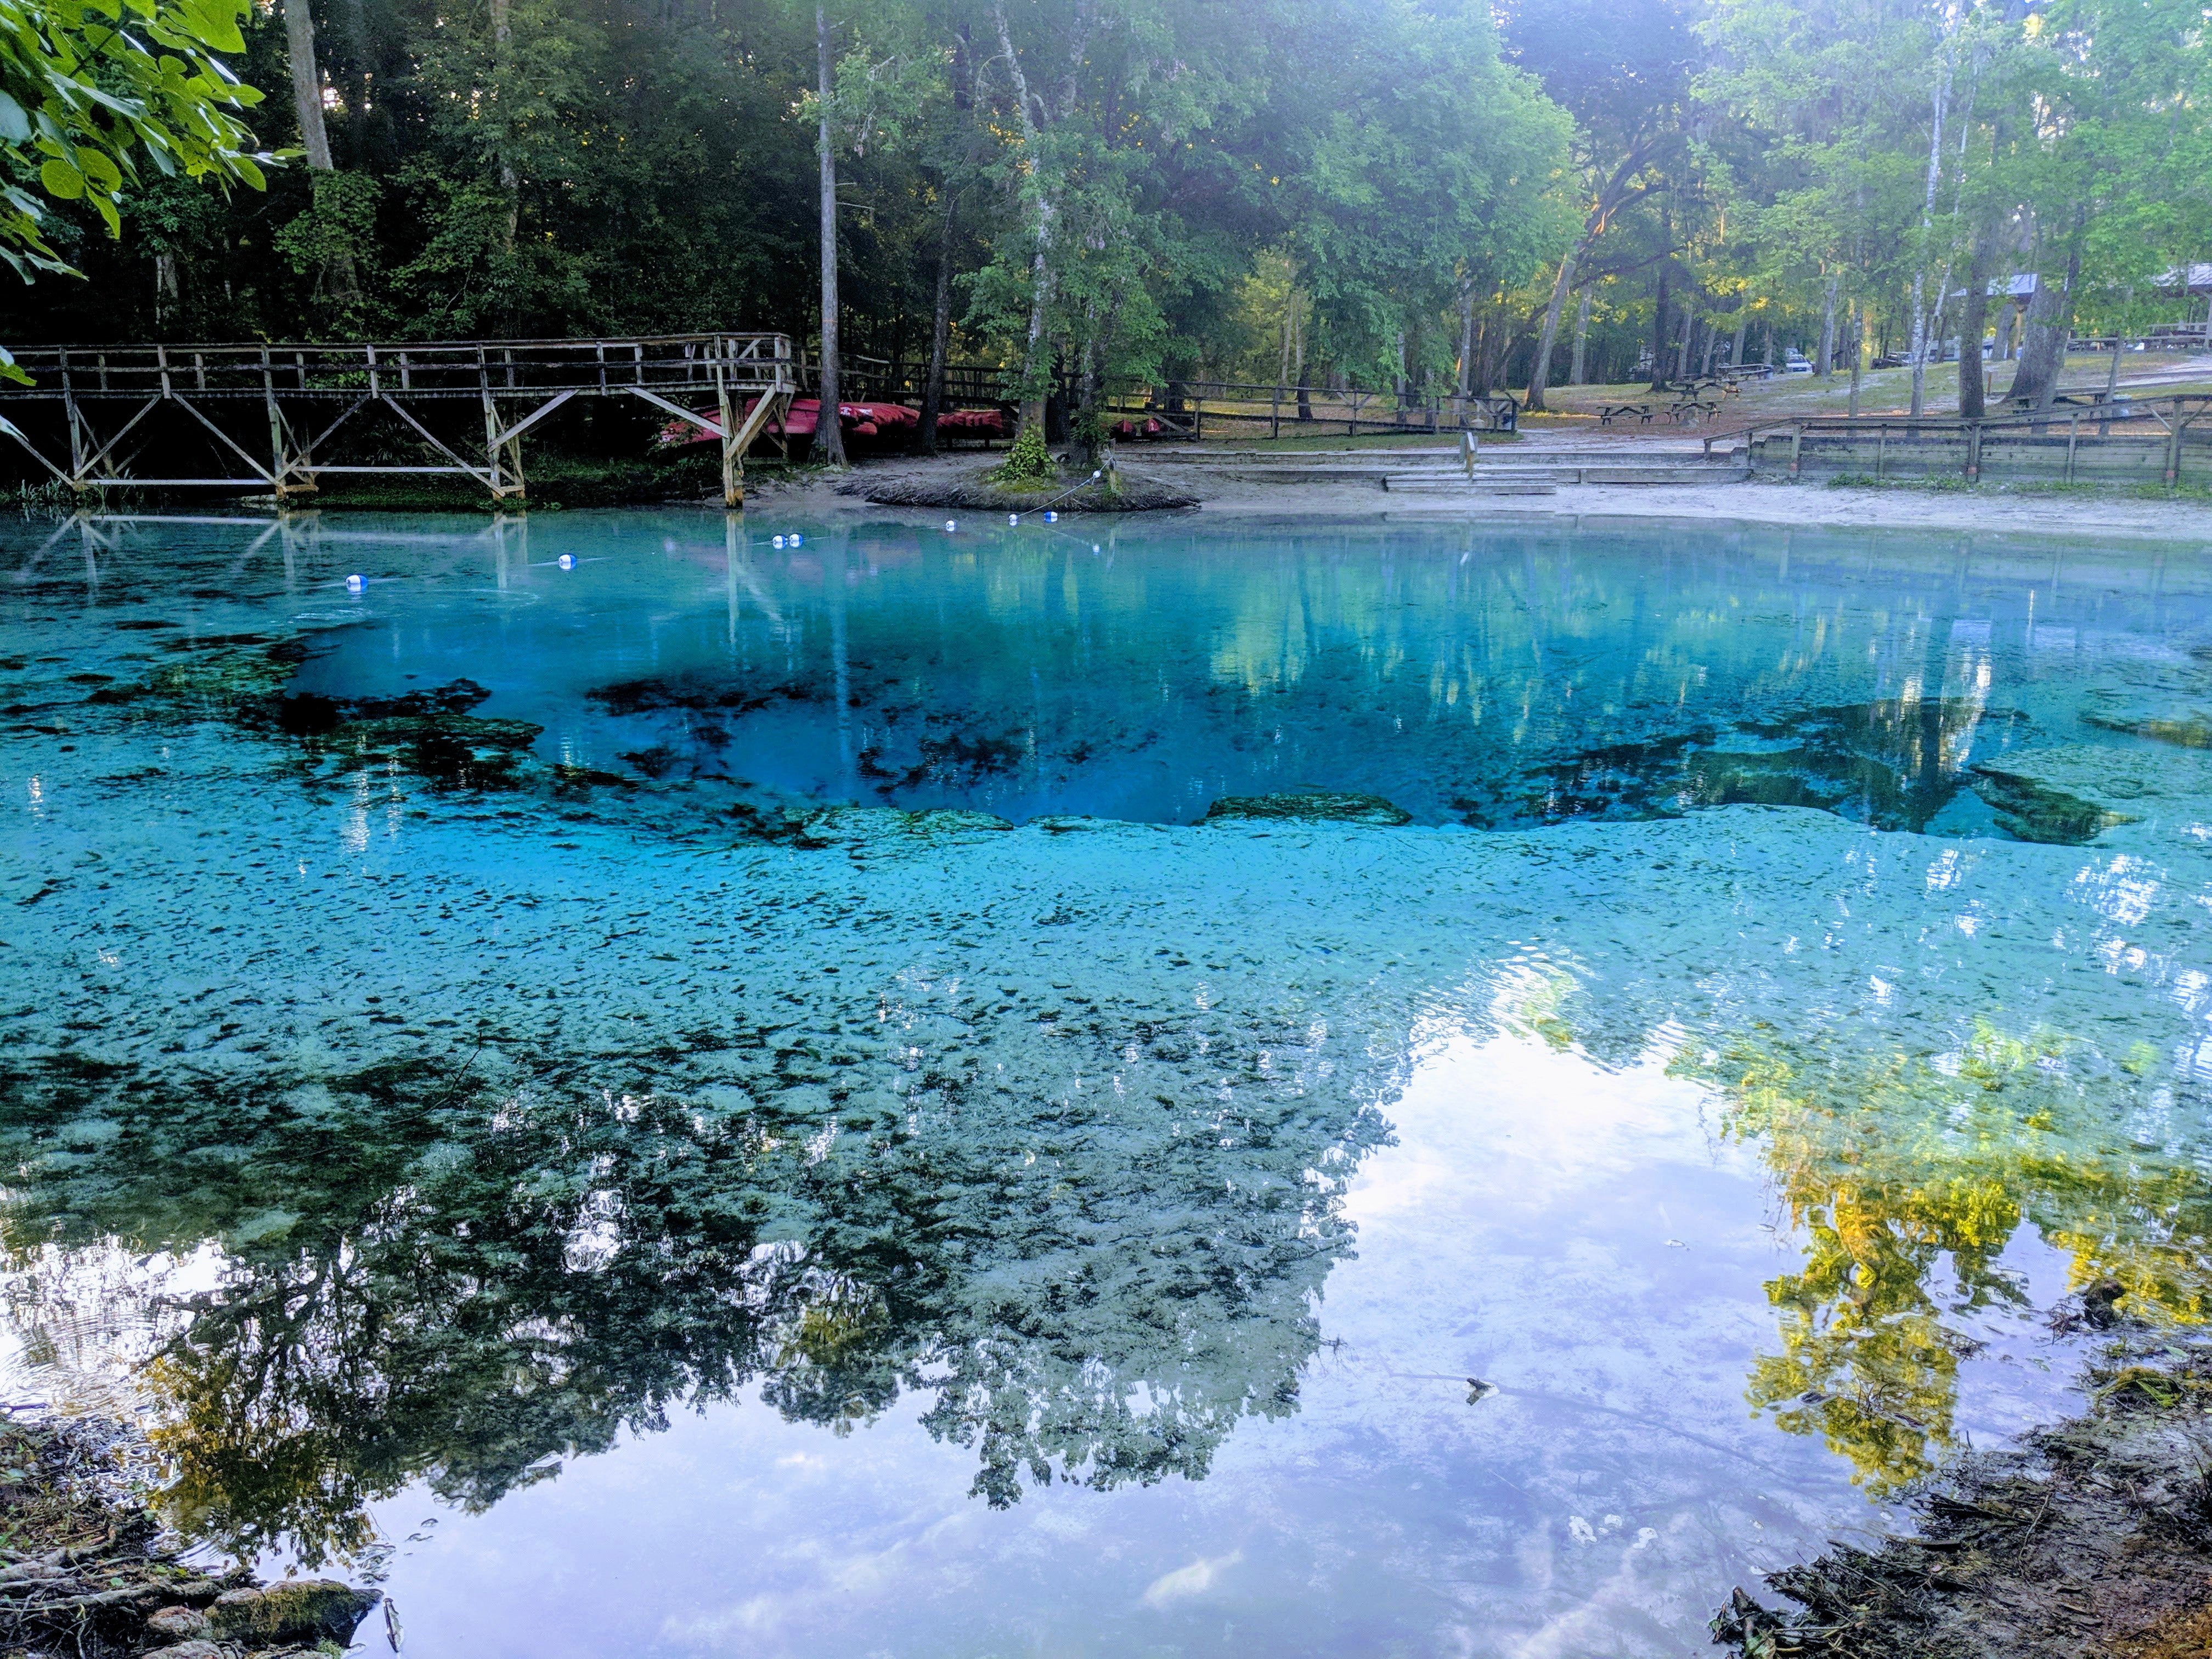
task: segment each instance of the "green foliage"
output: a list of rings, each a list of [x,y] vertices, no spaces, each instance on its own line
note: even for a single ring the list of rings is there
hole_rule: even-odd
[[[994,483],[1017,486],[1049,482],[1058,478],[1058,470],[1046,446],[1042,432],[1034,427],[1024,428],[1010,448],[1005,462],[991,474]]]
[[[30,179],[53,202],[86,204],[118,236],[126,185],[138,179],[141,162],[164,178],[179,173],[263,188],[265,161],[238,114],[260,101],[260,94],[237,81],[217,54],[244,50],[239,23],[250,9],[245,0],[0,0],[0,258],[27,282],[39,271],[67,270],[44,234],[48,209],[30,189]]]
[[[1073,389],[1069,414],[1094,441],[1108,386],[1216,377],[1525,384],[1538,328],[1559,294],[1558,381],[1581,301],[1589,300],[1588,380],[1620,380],[1641,356],[1673,374],[1687,320],[1698,362],[1715,339],[1816,350],[1827,308],[1867,314],[1881,349],[1905,346],[1915,291],[1934,338],[1955,333],[1968,265],[2037,270],[2092,326],[2137,329],[2184,314],[2157,275],[2212,253],[2212,70],[2201,15],[2179,0],[1845,8],[1831,0],[1267,0],[1241,9],[1159,0],[886,0],[830,8],[844,352],[914,368],[928,357],[939,252],[952,266],[952,359],[1018,369],[1025,402]],[[230,0],[0,0],[0,249],[18,270],[76,267],[89,284],[42,284],[15,322],[19,337],[551,335],[749,326],[817,333],[814,7],[750,0],[702,9],[609,0],[510,0],[496,34],[489,9],[402,1],[327,17],[316,46],[336,174],[278,173],[266,209],[208,194],[187,206],[168,175],[262,182],[242,113],[292,76],[281,13]],[[275,144],[295,141],[289,99],[262,112]]]

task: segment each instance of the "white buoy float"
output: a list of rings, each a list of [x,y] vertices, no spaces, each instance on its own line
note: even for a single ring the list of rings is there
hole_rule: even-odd
[[[794,548],[803,546],[803,535],[798,532],[792,532],[789,536],[789,544]]]
[[[1056,511],[1048,510],[1043,515],[1047,523],[1055,523],[1059,516]]]
[[[772,545],[778,550],[786,547],[786,538],[780,533],[772,538]]]
[[[948,533],[957,532],[957,522],[952,520],[946,520],[945,526],[945,530]]]
[[[365,590],[366,578],[363,574],[356,574],[347,576],[345,585],[349,592],[357,593]]]
[[[559,568],[565,570],[574,569],[574,562],[573,556],[567,554],[560,555],[556,562]]]

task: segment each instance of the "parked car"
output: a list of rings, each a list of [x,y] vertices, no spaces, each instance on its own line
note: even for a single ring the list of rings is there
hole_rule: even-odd
[[[1812,363],[1798,351],[1792,350],[1787,353],[1781,372],[1789,375],[1810,374],[1814,372]]]

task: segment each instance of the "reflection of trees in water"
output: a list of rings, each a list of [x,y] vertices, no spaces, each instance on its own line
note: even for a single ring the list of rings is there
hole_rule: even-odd
[[[780,607],[735,623],[743,648],[591,691],[597,709],[622,721],[620,744],[656,776],[757,777],[762,750],[821,754],[828,725],[842,719],[858,736],[853,793],[878,805],[969,806],[1011,815],[1077,811],[1192,817],[1212,794],[1261,793],[1307,783],[1386,795],[1424,821],[1505,826],[1594,813],[1630,817],[1736,800],[1788,801],[1917,828],[1953,797],[1987,683],[1987,656],[1956,647],[1924,574],[1876,594],[1832,571],[1811,588],[1745,552],[1693,558],[1591,556],[1517,535],[1505,545],[1469,532],[1462,545],[1403,555],[1361,537],[1228,538],[1205,561],[1134,546],[1097,556],[1063,538],[924,555],[878,569],[840,612],[843,655],[835,663],[812,583],[779,579]],[[1793,757],[1708,754],[1717,733],[1731,751],[1778,723]]]
[[[1358,1158],[1385,1130],[1297,1023],[1242,1028],[1209,1016],[1114,1030],[1072,1006],[1048,1024],[1048,1056],[978,1030],[919,1035],[890,1066],[863,1061],[837,1034],[762,1029],[698,1062],[656,1091],[626,1093],[603,1080],[637,1067],[599,1061],[493,1078],[489,1057],[464,1070],[410,1060],[338,1076],[174,1080],[33,1066],[0,1080],[20,1102],[0,1151],[24,1170],[3,1218],[9,1243],[88,1246],[118,1235],[135,1251],[224,1240],[228,1267],[148,1371],[170,1415],[160,1438],[179,1471],[170,1502],[185,1530],[251,1547],[289,1536],[312,1553],[365,1543],[363,1504],[420,1475],[448,1500],[478,1507],[683,1406],[730,1398],[752,1383],[787,1418],[848,1430],[917,1391],[932,1434],[977,1451],[975,1492],[997,1505],[1018,1499],[1023,1474],[1103,1486],[1201,1474],[1239,1417],[1294,1411],[1299,1370],[1319,1340],[1314,1306],[1328,1271],[1351,1243],[1338,1199]],[[1079,1077],[1048,1097],[1017,1078]]]
[[[1948,1054],[1850,1053],[1838,1042],[1793,1042],[1768,1030],[1724,1049],[1686,1055],[1682,1067],[1724,1090],[1731,1133],[1763,1139],[1783,1207],[1808,1250],[1803,1268],[1769,1281],[1768,1292],[1780,1316],[1782,1349],[1756,1361],[1748,1395],[1785,1429],[1822,1434],[1876,1491],[1889,1491],[1928,1472],[1957,1443],[1954,1419],[1959,1362],[1976,1346],[1954,1328],[1958,1316],[1998,1304],[2021,1304],[2024,1290],[1998,1260],[2022,1221],[2071,1257],[2075,1285],[2109,1275],[2129,1286],[2131,1309],[2196,1322],[2212,1311],[2212,1181],[2185,1158],[2131,1139],[2125,1121],[2150,1089],[2136,1075],[2157,1060],[2142,1046],[2114,1066],[2087,1045],[2040,1030],[2015,1039],[1978,1021],[1972,1038]]]

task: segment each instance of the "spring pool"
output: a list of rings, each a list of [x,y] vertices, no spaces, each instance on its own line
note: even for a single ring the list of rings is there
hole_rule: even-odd
[[[1685,1654],[1734,1584],[1888,1517],[1913,1478],[2066,1408],[2079,1348],[2048,1316],[2090,1277],[2119,1277],[2139,1312],[2195,1321],[2208,1293],[2212,557],[2190,548],[1690,526],[1402,525],[767,522],[677,513],[19,522],[0,530],[1,1398],[143,1415],[169,1462],[166,1517],[213,1551],[332,1567],[386,1589],[414,1655]]]

